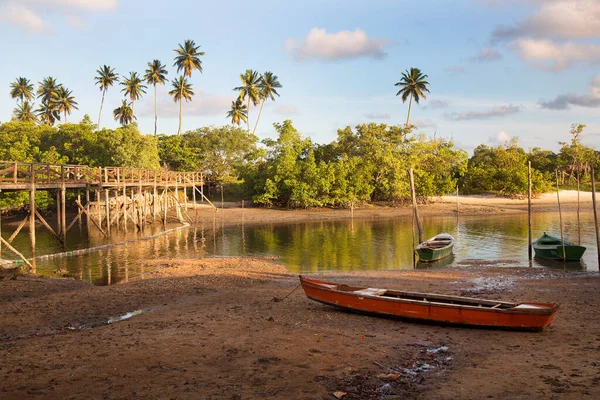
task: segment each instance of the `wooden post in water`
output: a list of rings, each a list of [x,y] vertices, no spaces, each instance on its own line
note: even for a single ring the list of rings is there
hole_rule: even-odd
[[[408,172],[410,181],[411,194],[413,206],[413,212],[415,216],[418,232],[419,243],[422,243],[424,240],[422,227],[418,212],[416,196],[414,184],[413,169],[409,168]]]
[[[153,218],[153,222],[156,220],[157,210],[158,193],[157,188],[157,183],[156,172],[154,172],[154,178],[153,193],[152,212]]]
[[[85,198],[86,196],[86,207],[87,213],[84,213],[86,220],[86,228],[88,231],[89,233],[90,223],[89,219],[90,201],[90,196],[89,185],[90,184],[86,185]]]
[[[196,177],[196,173],[193,173],[192,178],[192,198],[194,206],[194,214],[195,214],[194,218],[194,222],[197,222],[198,212],[196,204],[196,189],[195,191],[196,186],[196,182],[195,177]]]
[[[560,227],[561,238],[563,254],[563,262],[566,262],[566,256],[564,240],[564,230],[562,216],[560,201],[559,190],[558,170],[556,170],[556,181],[557,197],[559,213]]]
[[[580,245],[581,243],[580,214],[580,171],[577,171],[577,222],[578,236],[578,240],[577,244]]]
[[[77,199],[80,204],[81,202],[81,190],[79,189],[77,189]],[[81,216],[79,219],[78,217],[78,224],[81,229],[82,221]],[[82,213],[80,212],[82,211],[78,210],[78,216]]]
[[[29,223],[29,229],[31,252],[31,263],[32,273],[36,275],[36,253],[35,251],[36,247],[35,224],[35,183],[34,166],[32,163],[29,168],[30,180],[29,203],[30,212]]]
[[[61,220],[62,222],[61,215],[61,200],[60,191],[56,189],[56,206],[57,226],[57,234],[61,236],[62,231]]]
[[[63,245],[66,245],[67,223],[66,222],[66,189],[65,176],[64,165],[61,165],[61,223],[62,231]]]
[[[532,250],[532,234],[531,213],[531,206],[532,188],[531,165],[531,160],[528,163],[528,259],[531,261],[533,257]]]
[[[110,202],[109,191],[110,190],[106,189],[104,190],[105,194],[105,215],[107,226],[107,232],[110,236],[111,230],[110,209]]]
[[[598,220],[596,204],[596,200],[595,179],[595,174],[593,164],[592,164],[591,168],[592,190],[592,197],[593,207],[594,221],[596,237],[598,257],[598,266],[600,266],[600,238],[598,226]]]
[[[123,228],[126,235],[127,232],[127,203],[126,184],[124,179],[123,181],[123,189],[122,187],[123,193]]]

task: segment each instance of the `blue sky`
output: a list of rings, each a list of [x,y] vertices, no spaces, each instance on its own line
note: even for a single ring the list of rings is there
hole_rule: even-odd
[[[267,102],[256,134],[261,138],[276,136],[271,124],[290,118],[301,132],[320,144],[335,140],[337,129],[370,121],[397,125],[405,122],[408,105],[395,96],[402,71],[416,66],[428,75],[431,93],[418,105],[413,105],[411,120],[423,132],[454,139],[457,146],[470,151],[478,144],[495,145],[516,136],[523,148],[559,149],[558,141],[568,141],[571,123],[586,123],[583,142],[600,150],[600,0],[453,0],[421,1],[385,0],[238,1],[208,2],[173,0],[166,2],[150,0],[0,0],[0,47],[4,60],[0,75],[0,121],[9,120],[16,103],[9,95],[9,84],[21,75],[36,83],[50,74],[72,90],[80,106],[68,119],[77,122],[86,114],[97,121],[101,94],[93,79],[99,66],[107,64],[123,76],[134,70],[142,74],[151,60],[158,59],[168,65],[170,81],[176,77],[173,48],[191,38],[204,50],[203,73],[194,72],[191,79],[196,95],[192,102],[183,105],[183,130],[228,123],[225,115],[236,95],[232,88],[239,85],[239,74],[249,68],[276,73],[283,86],[275,102]],[[178,125],[178,107],[168,95],[170,84],[159,88],[159,132],[176,134]],[[145,97],[134,106],[142,132],[153,133],[153,93],[150,87]],[[117,127],[111,113],[124,98],[118,86],[107,92],[101,126]],[[252,124],[259,110],[252,108],[250,114]]]

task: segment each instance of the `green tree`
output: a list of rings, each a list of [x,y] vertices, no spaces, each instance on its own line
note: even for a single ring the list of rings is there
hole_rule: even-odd
[[[156,59],[148,63],[148,69],[146,69],[144,78],[149,85],[153,85],[154,89],[154,109],[155,115],[154,122],[154,135],[158,134],[157,133],[157,90],[156,88],[157,84],[166,84],[166,76],[168,72],[163,64],[158,60]]]
[[[18,77],[15,82],[12,82],[10,86],[11,88],[10,94],[13,99],[19,99],[21,103],[26,100],[31,101],[34,99],[33,88],[33,84],[27,79],[23,77]]]
[[[14,117],[17,121],[26,122],[32,122],[36,123],[39,121],[33,109],[33,105],[28,101],[24,101],[19,103],[13,112]]]
[[[418,105],[420,98],[426,99],[424,92],[430,93],[428,88],[429,82],[426,80],[428,76],[423,74],[418,68],[411,67],[409,71],[402,72],[400,81],[394,85],[401,88],[397,93],[396,96],[402,95],[401,96],[403,103],[410,97],[406,126],[408,126],[413,98]]]
[[[98,75],[94,78],[102,93],[102,97],[98,120],[98,129],[100,129],[100,124],[105,94],[109,88],[119,81],[118,73],[116,75],[114,68],[105,65],[96,70],[96,72]]]
[[[177,73],[183,70],[183,76],[191,78],[193,70],[195,69],[202,73],[202,61],[200,60],[200,56],[204,56],[204,52],[199,51],[200,45],[196,46],[194,40],[185,40],[183,45],[179,44],[179,48],[175,49],[176,54],[175,61],[173,65],[177,67]]]
[[[194,94],[191,83],[190,84],[184,76],[180,76],[179,78],[175,79],[171,82],[173,89],[168,93],[173,96],[174,102],[179,102],[180,107],[179,112],[179,122],[178,135],[182,134],[181,133],[182,123],[182,102],[184,98],[186,101],[191,101],[192,97]]]
[[[581,135],[586,126],[583,124],[572,124],[570,131],[571,138],[571,142],[558,142],[561,146],[557,162],[559,168],[569,174],[570,178],[574,180],[578,184],[590,169],[590,165],[597,160],[594,150],[586,146],[581,143]]]
[[[125,93],[125,96],[128,96],[131,102],[131,109],[133,115],[134,113],[134,102],[142,97],[142,95],[146,93],[147,86],[142,83],[144,82],[140,77],[137,72],[130,72],[130,76],[122,81],[120,84],[125,87],[121,91]]]
[[[37,91],[37,98],[40,99],[44,103],[50,104],[58,94],[58,90],[62,85],[57,82],[55,78],[49,76],[45,78],[39,83],[39,87]]]
[[[64,123],[68,122],[67,121],[67,115],[72,113],[73,109],[78,110],[77,103],[74,96],[72,95],[72,91],[68,89],[61,85],[57,90],[57,92],[53,102],[56,106],[56,110],[60,113],[64,113]]]
[[[239,98],[235,101],[232,101],[231,105],[231,109],[227,113],[227,117],[230,118],[232,123],[239,126],[242,121],[247,123],[247,107],[242,102]]]
[[[518,146],[516,137],[505,144],[494,147],[489,147],[485,145],[479,145],[474,151],[473,155],[469,160],[467,169],[464,176],[461,180],[463,189],[466,193],[494,193],[506,196],[526,195],[528,191],[528,156],[522,148]],[[532,168],[532,192],[536,194],[543,193],[551,188],[551,183],[546,180],[541,172]]]
[[[58,110],[58,104],[56,101],[58,95],[58,91],[62,85],[57,82],[55,78],[49,76],[39,83],[39,87],[37,91],[37,95],[38,99],[41,99],[41,105],[36,111],[37,116],[43,124],[50,125],[55,125],[56,121],[60,121],[60,113]]]
[[[126,100],[122,100],[122,105],[113,110],[113,114],[115,121],[118,121],[121,125],[125,126],[126,125],[131,124],[136,117],[134,116],[132,107],[130,107]]]
[[[253,134],[255,134],[265,101],[268,99],[275,101],[274,95],[280,96],[276,89],[282,88],[282,86],[278,80],[278,77],[271,72],[267,71],[261,76],[260,80],[259,85],[261,104],[260,110],[254,127]]]
[[[250,134],[249,116],[250,104],[251,100],[255,106],[260,102],[261,96],[261,89],[260,91],[261,78],[257,72],[250,69],[247,69],[244,74],[240,74],[240,78],[242,85],[233,89],[235,91],[239,91],[239,97],[240,101],[244,101],[247,97],[247,116],[248,134]]]
[[[42,101],[40,107],[36,110],[36,114],[41,122],[47,125],[52,126],[58,121],[60,121],[60,113],[54,100],[48,101],[50,102]]]

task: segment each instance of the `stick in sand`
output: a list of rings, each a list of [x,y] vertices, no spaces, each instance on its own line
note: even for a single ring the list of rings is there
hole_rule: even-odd
[[[600,237],[598,229],[598,221],[596,203],[595,177],[595,174],[593,164],[591,167],[592,193],[593,211],[594,217],[594,221],[596,237],[598,257],[598,264],[600,267]]]
[[[559,191],[558,170],[557,168],[556,173],[556,181],[557,197],[559,213],[560,227],[561,238],[563,254],[563,262],[566,262],[566,254],[564,240],[564,230],[562,216],[560,201]]]

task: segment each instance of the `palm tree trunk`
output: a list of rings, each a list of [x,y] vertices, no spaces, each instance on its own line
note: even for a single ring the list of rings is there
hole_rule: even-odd
[[[67,122],[67,112],[65,108],[64,115],[64,124],[68,123]]]
[[[154,134],[156,137],[157,131],[157,102],[156,87],[156,83],[154,83],[154,99],[155,117],[155,125]]]
[[[248,95],[248,103],[247,118],[248,134],[249,136],[250,132],[250,119],[249,115],[250,105],[250,98]]]
[[[179,124],[178,135],[182,134],[181,133],[182,121],[182,99],[180,99],[180,105],[179,120]]]
[[[133,118],[131,119],[135,119],[134,106],[134,102],[133,98],[131,102],[132,116]]]
[[[257,128],[258,123],[261,115],[264,104],[266,99],[263,99],[262,104],[261,102],[261,106],[257,119],[253,132],[253,136],[254,135]]]
[[[98,129],[100,129],[100,123],[101,117],[103,106],[104,99],[106,90],[103,90],[102,94],[102,98],[100,110],[99,114],[98,123]]]
[[[409,106],[408,110],[408,114],[406,122],[405,127],[407,127],[409,122],[410,114],[412,102],[412,96],[410,96]]]

